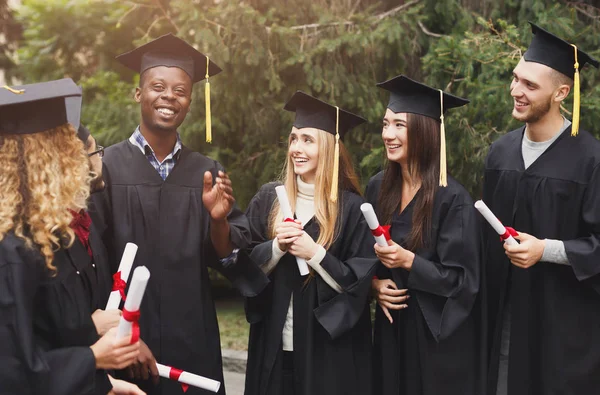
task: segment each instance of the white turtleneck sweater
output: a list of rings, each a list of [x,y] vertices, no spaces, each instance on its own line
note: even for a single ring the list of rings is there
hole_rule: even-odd
[[[298,192],[296,199],[295,213],[297,218],[304,225],[315,215],[314,201],[314,192],[315,186],[302,181],[299,175],[297,178]],[[316,253],[311,259],[307,260],[307,264],[334,290],[340,293],[344,290],[320,264],[326,255],[326,251],[323,247],[319,245]],[[293,294],[292,294],[282,334],[282,347],[284,351],[293,351]],[[272,244],[272,257],[266,264],[262,266],[262,270],[268,274],[274,269],[279,261],[287,252],[280,249],[276,237]]]

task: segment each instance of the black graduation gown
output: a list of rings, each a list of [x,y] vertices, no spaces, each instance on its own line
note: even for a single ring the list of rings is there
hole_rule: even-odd
[[[492,342],[489,392],[494,395],[496,387],[503,308],[510,302],[511,321],[508,392],[512,395],[529,394],[591,394],[600,392],[600,243],[600,142],[585,131],[580,131],[578,137],[570,137],[570,127],[525,171],[521,148],[524,126],[503,136],[491,146],[486,162],[483,200],[504,224],[537,237],[562,240],[571,266],[541,262],[526,270],[511,265],[498,238],[490,226],[485,226],[488,274],[490,334]]]
[[[127,140],[106,149],[103,172],[106,185],[104,191],[94,194],[92,211],[94,222],[104,223],[103,238],[115,273],[127,241],[139,246],[133,267],[145,265],[151,274],[141,308],[141,338],[146,342],[158,362],[223,382],[219,329],[207,269],[210,265],[220,271],[245,295],[254,295],[266,285],[268,279],[256,265],[236,263],[224,267],[217,257],[210,239],[210,216],[202,204],[203,178],[205,171],[211,171],[214,179],[218,170],[224,169],[215,161],[183,147],[176,165],[164,181],[139,148]],[[246,247],[250,239],[247,219],[236,206],[228,216],[233,244],[239,247]],[[158,388],[145,382],[142,389],[152,394],[182,394],[180,383],[162,379]],[[186,395],[208,393],[191,386]],[[224,384],[218,394],[225,394]]]
[[[80,344],[56,348],[49,347],[38,335],[39,318],[41,313],[38,296],[50,274],[45,267],[45,263],[38,251],[26,247],[24,241],[9,233],[0,243],[0,391],[3,395],[18,394],[77,395],[94,393],[99,389],[94,355],[86,341],[87,337],[79,333]],[[45,303],[44,308],[53,308]],[[59,261],[61,252],[57,253]]]
[[[305,285],[306,277],[300,276],[295,258],[290,254],[284,255],[270,275],[271,283],[259,296],[246,299],[247,318],[251,325],[250,332],[245,395],[280,395],[282,391],[282,333],[291,297],[293,292],[293,331],[295,395],[371,394],[371,326],[368,302],[370,283],[376,263],[375,259],[360,258],[375,244],[360,210],[363,198],[349,191],[340,195],[340,235],[328,250],[321,265],[345,291],[339,295],[317,274]],[[269,261],[272,255],[272,241],[268,234],[268,217],[276,196],[275,189],[276,183],[270,183],[263,186],[251,201],[246,212],[251,225],[253,244],[251,256],[260,266]],[[314,240],[318,240],[319,226],[313,218],[303,228]]]
[[[408,307],[403,310],[390,310],[394,323],[390,323],[377,303],[374,327],[374,393],[381,395],[470,395],[480,395],[484,392],[485,350],[484,328],[485,320],[481,294],[478,293],[482,277],[480,224],[469,193],[454,178],[448,177],[448,186],[437,190],[434,201],[431,236],[429,242],[415,253],[415,258],[410,272],[402,269],[389,269],[380,264],[377,274],[380,279],[392,279],[399,289],[407,289],[411,297],[407,302]],[[391,237],[397,243],[403,246],[411,229],[414,200],[400,214],[396,212],[392,218]],[[366,192],[366,199],[376,208],[384,172],[380,172],[370,180]]]
[[[54,261],[57,271],[56,276],[45,278],[35,297],[35,304],[34,331],[40,343],[45,350],[50,350],[74,346],[91,346],[100,338],[90,315],[98,308],[104,309],[111,287],[111,281],[106,253],[95,227],[91,224],[89,240],[93,254],[93,261],[88,254],[86,249],[77,237],[70,248],[56,251]],[[94,388],[84,394],[91,394],[106,395],[112,388],[106,371],[97,369]]]

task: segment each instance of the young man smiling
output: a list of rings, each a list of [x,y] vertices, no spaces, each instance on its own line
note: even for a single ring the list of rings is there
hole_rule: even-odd
[[[520,245],[503,245],[490,227],[486,227],[486,261],[488,283],[489,333],[491,349],[488,394],[524,395],[529,394],[596,394],[600,385],[600,339],[592,328],[600,328],[600,142],[586,131],[579,131],[579,71],[587,62],[598,68],[597,61],[574,46],[531,23],[534,36],[528,49],[514,70],[510,91],[514,100],[513,117],[526,125],[502,137],[491,146],[486,162],[483,198],[504,225],[515,227]],[[573,89],[574,97],[573,124],[560,114],[560,105]]]
[[[106,188],[94,197],[96,218],[104,225],[104,239],[112,259],[114,273],[127,241],[139,246],[134,265],[146,265],[152,274],[141,309],[141,337],[147,344],[158,362],[223,382],[219,334],[207,269],[209,265],[222,272],[245,296],[252,296],[269,282],[261,270],[247,261],[237,262],[237,249],[245,247],[251,241],[247,218],[235,205],[231,181],[219,163],[187,148],[181,141],[177,131],[190,109],[193,84],[221,71],[213,62],[182,40],[169,34],[117,57],[124,65],[141,73],[139,85],[135,93],[135,101],[140,104],[141,118],[139,125],[129,139],[106,149],[103,172]],[[176,382],[163,380],[158,388],[143,382],[144,390],[152,394],[181,394],[181,389]],[[148,379],[149,373],[156,375],[152,357],[145,356],[133,372],[137,378]],[[187,395],[204,393],[198,389],[189,388]],[[220,395],[225,393],[222,385]]]

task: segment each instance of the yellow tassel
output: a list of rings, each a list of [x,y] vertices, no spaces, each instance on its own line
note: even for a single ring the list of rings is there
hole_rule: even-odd
[[[446,187],[447,185],[447,174],[446,151],[446,147],[445,128],[443,110],[443,91],[440,90],[441,115],[440,118],[441,123],[440,128],[440,171],[439,186]]]
[[[335,137],[336,139],[334,152],[334,156],[333,175],[331,187],[330,198],[332,202],[336,202],[338,197],[339,179],[339,137],[340,139],[339,132],[339,109],[336,105],[336,133]]]
[[[6,85],[5,85],[1,87],[9,91],[14,94],[24,94],[25,90],[23,89],[20,90],[14,89]]]
[[[212,134],[211,111],[210,93],[209,72],[209,59],[207,56],[207,66],[205,78],[206,78],[205,91],[206,115],[206,143],[212,143]]]
[[[575,54],[575,62],[574,67],[575,71],[574,76],[574,87],[573,112],[572,123],[571,136],[577,136],[579,128],[580,118],[580,83],[579,66],[577,54],[577,48],[575,45],[571,44],[574,48]]]

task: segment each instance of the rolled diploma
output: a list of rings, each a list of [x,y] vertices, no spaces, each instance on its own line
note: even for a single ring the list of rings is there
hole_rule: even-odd
[[[127,243],[125,247],[123,255],[119,265],[118,270],[121,274],[121,278],[123,281],[127,282],[137,251],[138,247],[135,243]],[[121,296],[119,291],[111,291],[105,310],[118,309],[121,300]]]
[[[482,200],[477,200],[474,205],[475,207],[482,215],[493,228],[500,236],[504,235],[508,231],[504,226],[492,212]],[[505,242],[510,245],[514,245],[519,244],[513,237],[509,235]]]
[[[371,204],[369,203],[363,203],[360,208],[370,229],[373,231],[379,228],[380,224]],[[375,240],[378,245],[383,246],[388,246],[387,240],[384,235],[376,236],[374,235]]]
[[[124,308],[129,312],[139,311],[141,304],[150,275],[149,270],[144,266],[139,266],[134,270]],[[121,317],[119,323],[117,331],[117,339],[130,335],[132,331],[132,323],[128,321],[123,317]]]
[[[196,387],[216,393],[219,391],[221,383],[217,381],[201,376],[183,371],[177,380],[178,382]],[[157,363],[156,364],[160,376],[171,380],[171,367]]]
[[[275,189],[280,205],[281,210],[284,218],[289,218],[293,219],[293,214],[291,210],[291,206],[284,186],[277,186]],[[297,264],[301,275],[303,276],[309,274],[309,271],[307,263],[305,259],[298,257],[296,257]]]

